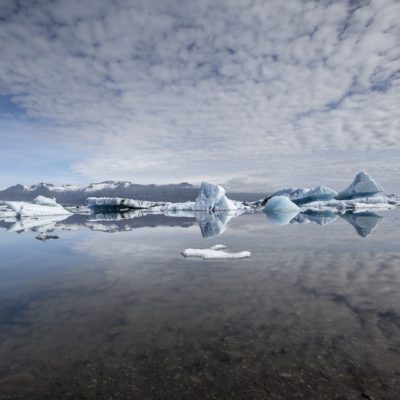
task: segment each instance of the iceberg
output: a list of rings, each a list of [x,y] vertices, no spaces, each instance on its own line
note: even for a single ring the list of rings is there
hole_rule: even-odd
[[[244,210],[253,208],[245,205],[241,202],[228,199],[225,194],[225,190],[222,186],[215,184],[203,182],[200,188],[200,192],[194,203],[190,201],[181,203],[158,202],[146,201],[123,198],[106,198],[88,197],[86,200],[87,206],[92,209],[109,209],[115,212],[126,208],[139,209],[145,209],[150,211],[161,212],[197,211],[207,211]]]
[[[242,203],[228,199],[225,194],[225,190],[222,186],[215,184],[204,182],[203,181],[200,188],[200,192],[195,202],[194,209],[196,211],[213,211],[236,210],[242,208],[247,208]]]
[[[371,178],[368,174],[364,172],[359,172],[356,176],[351,184],[345,189],[337,194],[335,198],[338,200],[347,200],[356,198],[360,197],[364,197],[373,196],[379,193],[383,192],[383,188]]]
[[[207,249],[195,249],[189,248],[184,250],[181,254],[185,257],[189,257],[202,258],[203,260],[230,259],[240,259],[247,258],[251,257],[251,253],[248,251],[244,251],[233,253],[229,253],[223,250],[227,247],[223,245],[216,245],[212,247]]]
[[[313,189],[303,188],[294,188],[284,189],[273,193],[272,196],[284,196],[289,198],[294,203],[299,205],[311,202],[318,201],[327,201],[333,199],[337,194],[337,192],[323,185],[321,185]]]
[[[149,209],[156,206],[161,206],[166,204],[166,203],[138,200],[126,198],[110,197],[89,197],[86,199],[86,203],[89,208],[96,209],[102,209],[106,208],[111,209]]]
[[[264,211],[276,213],[292,213],[296,212],[297,213],[301,211],[302,210],[287,197],[285,196],[274,196],[269,199],[266,203],[265,208],[264,206]]]
[[[71,214],[64,207],[59,204],[53,199],[47,198],[43,196],[39,196],[34,200],[38,203],[31,203],[20,201],[4,201],[5,205],[10,209],[15,212],[17,217],[40,217],[44,216],[67,215]]]
[[[302,206],[303,212],[327,210],[332,209],[338,212],[355,211],[382,210],[392,209],[400,205],[398,202],[393,199],[387,197],[379,196],[372,197],[361,197],[348,200],[332,200],[324,202],[322,201],[308,203]]]
[[[33,201],[34,204],[53,207],[58,207],[58,204],[55,198],[48,198],[44,196],[40,195],[38,195]]]
[[[275,196],[268,199],[265,206],[263,210],[269,221],[274,224],[279,225],[285,225],[290,223],[292,219],[296,217],[296,216],[301,210],[298,206],[291,201],[288,197],[284,196]]]

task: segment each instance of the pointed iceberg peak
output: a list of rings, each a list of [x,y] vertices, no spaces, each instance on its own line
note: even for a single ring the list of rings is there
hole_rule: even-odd
[[[359,172],[356,176],[351,184],[345,189],[337,194],[336,199],[339,200],[344,200],[351,199],[359,197],[365,197],[372,196],[379,193],[383,192],[384,189],[376,182],[365,172]]]
[[[239,204],[227,198],[225,194],[225,189],[219,185],[206,182],[201,182],[200,192],[196,200],[194,208],[195,211],[207,211],[230,210],[235,210],[241,208]]]

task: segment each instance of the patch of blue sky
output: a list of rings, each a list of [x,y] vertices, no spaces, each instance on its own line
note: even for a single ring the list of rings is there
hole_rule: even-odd
[[[88,156],[89,151],[85,148],[72,147],[66,144],[62,144],[52,141],[47,138],[31,134],[40,127],[28,126],[0,120],[0,169],[1,173],[0,188],[4,188],[17,183],[26,184],[32,184],[37,183],[39,177],[45,178],[45,180],[55,184],[62,183],[78,183],[83,182],[82,177],[75,172],[71,171],[71,166],[73,163],[81,160]]]

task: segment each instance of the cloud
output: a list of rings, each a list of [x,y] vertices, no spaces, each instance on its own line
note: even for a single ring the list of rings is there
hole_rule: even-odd
[[[157,182],[210,179],[223,181],[235,178],[253,178],[272,161],[277,167],[281,161],[293,168],[297,157],[328,158],[335,162],[334,154],[356,150],[374,155],[399,149],[400,59],[400,28],[397,22],[400,6],[396,1],[325,2],[309,1],[219,1],[188,2],[176,1],[49,1],[4,2],[0,10],[0,93],[7,97],[43,127],[35,134],[44,139],[90,149],[90,154],[72,165],[73,171],[93,179],[118,178]],[[269,173],[279,175],[279,169]]]

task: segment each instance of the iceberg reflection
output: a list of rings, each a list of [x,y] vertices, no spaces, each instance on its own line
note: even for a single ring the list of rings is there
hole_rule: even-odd
[[[63,230],[67,231],[81,229],[89,229],[95,231],[110,232],[129,231],[133,229],[164,226],[171,227],[190,227],[198,223],[202,238],[211,238],[222,234],[226,231],[227,225],[232,218],[237,217],[246,212],[242,210],[230,211],[186,211],[148,212],[140,209],[123,213],[94,213],[87,215],[78,214],[36,217],[20,217],[0,216],[0,230],[19,233],[30,231],[40,233],[48,233],[57,230]],[[353,212],[349,211],[343,214],[327,210],[309,210],[301,212],[296,211],[288,212],[279,212],[264,209],[263,212],[270,223],[276,225],[299,224],[312,223],[323,226],[332,223],[340,217],[346,221],[354,227],[358,235],[364,238],[370,235],[383,219],[380,215],[368,211],[360,212]]]
[[[341,217],[353,226],[358,234],[359,235],[364,238],[370,235],[380,223],[383,219],[383,217],[376,214],[372,212],[362,212],[358,213],[346,212],[345,214],[341,214]]]
[[[264,209],[263,213],[267,216],[268,221],[275,225],[283,225],[290,224],[291,222],[299,213],[298,211],[286,212],[277,212]]]

